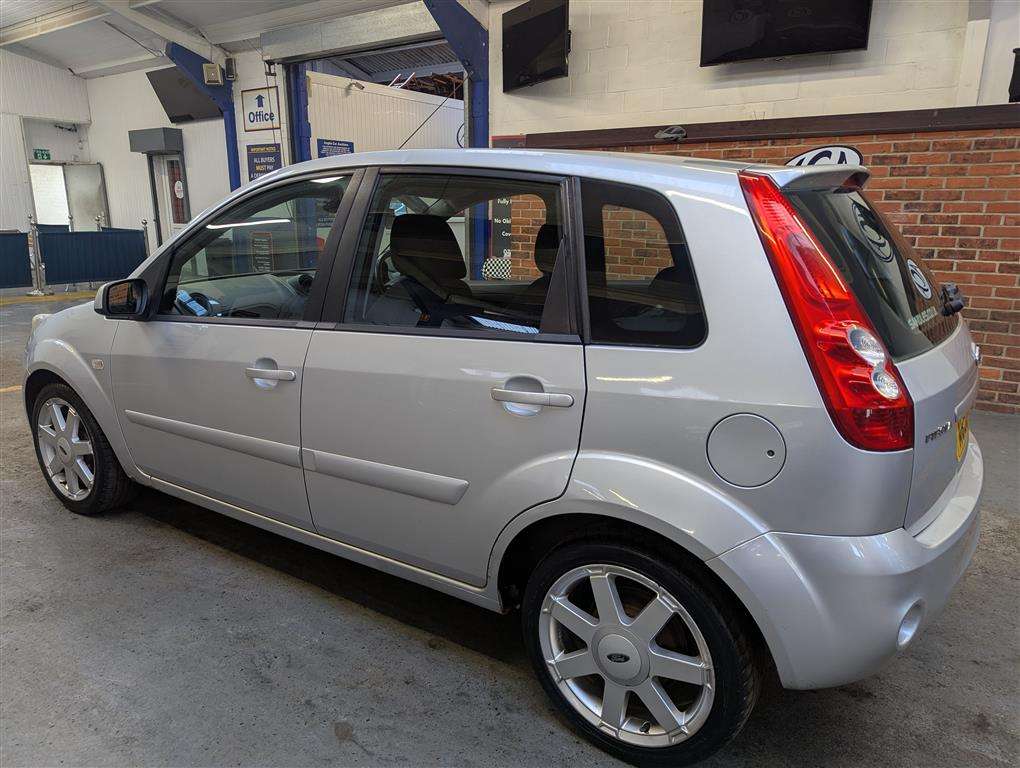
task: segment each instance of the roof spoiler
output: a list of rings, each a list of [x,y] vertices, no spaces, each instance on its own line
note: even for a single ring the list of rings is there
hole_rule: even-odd
[[[801,166],[752,166],[744,169],[748,172],[769,176],[780,188],[792,191],[836,189],[849,186],[863,188],[870,176],[870,172],[862,166],[838,165],[829,164],[827,165]]]

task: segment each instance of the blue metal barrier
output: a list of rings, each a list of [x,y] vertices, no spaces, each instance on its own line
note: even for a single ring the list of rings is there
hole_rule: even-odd
[[[73,232],[39,232],[39,243],[47,284],[55,284],[100,281],[120,279],[130,274],[146,257],[144,235],[141,230],[113,230]]]
[[[28,234],[18,232],[16,233],[0,233],[0,288],[27,287],[32,286],[33,282],[28,249]]]

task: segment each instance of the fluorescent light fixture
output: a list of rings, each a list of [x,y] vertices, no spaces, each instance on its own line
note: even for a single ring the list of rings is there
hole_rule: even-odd
[[[218,224],[208,224],[206,228],[212,230],[219,230],[242,227],[258,226],[262,225],[273,224],[291,223],[291,219],[285,218],[278,218],[276,219],[269,219],[230,223]]]

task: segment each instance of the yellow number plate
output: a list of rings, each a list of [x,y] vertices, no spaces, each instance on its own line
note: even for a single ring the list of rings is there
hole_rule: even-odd
[[[968,444],[969,430],[969,413],[957,420],[956,427],[956,459],[959,461],[963,456],[966,450]]]

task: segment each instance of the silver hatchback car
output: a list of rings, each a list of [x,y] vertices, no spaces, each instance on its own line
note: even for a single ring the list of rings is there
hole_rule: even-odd
[[[95,514],[124,502],[137,483],[495,610],[520,608],[526,645],[544,690],[578,732],[613,754],[639,765],[681,765],[705,758],[737,734],[754,706],[763,675],[773,668],[788,689],[831,687],[867,676],[912,642],[944,605],[976,547],[983,460],[967,424],[978,386],[978,351],[959,313],[963,302],[953,285],[941,286],[864,191],[868,171],[846,166],[775,167],[630,154],[481,150],[415,150],[325,158],[271,173],[200,215],[131,276],[102,287],[94,303],[36,319],[26,353],[25,401],[43,474],[56,496],[74,513]]]

